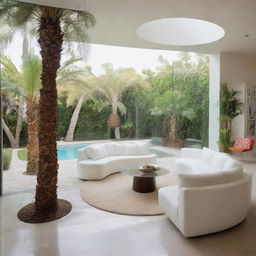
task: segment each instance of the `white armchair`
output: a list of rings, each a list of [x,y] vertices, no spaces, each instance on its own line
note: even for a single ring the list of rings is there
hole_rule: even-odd
[[[177,165],[179,181],[179,186],[164,187],[159,190],[159,202],[160,206],[165,213],[181,232],[184,236],[189,237],[197,236],[221,231],[236,225],[245,219],[250,208],[251,194],[251,176],[243,172],[242,165],[225,154],[216,152],[208,149],[201,150],[197,149],[183,149],[181,153],[182,158],[177,159]],[[208,158],[204,157],[208,154]],[[182,162],[183,158],[185,162]]]

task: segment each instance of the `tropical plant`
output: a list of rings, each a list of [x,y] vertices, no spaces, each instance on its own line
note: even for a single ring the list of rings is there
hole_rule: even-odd
[[[25,24],[31,19],[35,19],[38,23],[39,44],[41,48],[42,64],[42,70],[41,79],[42,87],[40,91],[39,114],[40,119],[39,126],[39,171],[37,177],[37,183],[35,200],[35,204],[26,206],[18,214],[19,218],[25,221],[37,221],[35,222],[49,221],[49,219],[59,218],[68,213],[71,209],[71,204],[65,201],[57,200],[57,177],[58,171],[56,138],[57,124],[57,92],[56,83],[57,71],[60,66],[60,63],[63,40],[71,40],[74,34],[82,40],[86,37],[85,29],[91,27],[95,22],[94,16],[88,12],[37,5],[10,0],[3,0],[0,6],[0,17],[6,17],[6,20],[11,20],[18,26]],[[35,212],[29,216],[29,219],[26,219],[26,211]],[[51,214],[57,212],[61,215]]]
[[[10,143],[12,148],[19,148],[21,129],[22,131],[22,125],[25,118],[25,105],[22,97],[20,97],[19,92],[10,90],[9,86],[5,86],[2,82],[1,89],[1,98],[3,105],[2,126],[5,133]],[[2,79],[4,76],[4,72],[2,72]],[[15,115],[15,118],[12,118],[13,115]],[[15,122],[15,125],[13,125],[13,121]],[[10,122],[9,118],[10,120],[11,118],[12,122]]]
[[[126,113],[126,108],[122,102],[123,94],[129,89],[133,87],[149,88],[149,84],[138,74],[136,73],[134,69],[130,68],[121,68],[114,70],[113,66],[109,63],[103,65],[105,73],[97,77],[95,76],[91,78],[90,82],[95,88],[99,93],[99,94],[103,96],[106,102],[112,107],[112,111],[108,119],[108,127],[114,129],[115,129],[115,139],[121,139],[120,132],[120,118],[118,112],[122,115]]]
[[[233,141],[231,140],[232,132],[232,120],[236,117],[242,113],[241,106],[242,106],[242,102],[238,99],[239,91],[233,90],[234,89],[229,89],[226,83],[223,84],[221,84],[220,105],[220,136],[219,141],[220,151],[227,152],[229,152],[229,147],[233,146]]]
[[[39,58],[35,56],[24,57],[23,60],[22,70],[20,72],[8,57],[2,56],[0,58],[0,62],[3,66],[3,86],[12,90],[16,90],[24,101],[26,105],[26,115],[28,123],[28,142],[27,146],[28,154],[28,158],[26,174],[33,175],[37,174],[38,170],[38,107],[39,89],[41,86],[40,76],[41,72],[41,62]],[[6,133],[9,138],[11,136],[9,135]],[[18,103],[22,105],[22,102]]]
[[[10,59],[4,56],[0,57],[0,62],[3,66],[3,85],[6,90],[17,92],[19,95],[19,104],[23,104],[23,100],[26,105],[26,116],[28,124],[28,141],[27,145],[28,155],[27,169],[25,174],[32,175],[37,174],[38,170],[39,149],[38,148],[38,110],[39,90],[41,86],[40,73],[41,75],[41,61],[39,57],[31,55],[23,58],[23,63],[21,72],[17,69]],[[79,74],[83,74],[84,70],[81,68],[74,67],[74,63],[80,60],[80,58],[71,57],[62,64],[57,74],[57,84],[68,86],[72,87],[73,83],[77,83],[81,82]],[[4,129],[8,132],[10,141],[12,144],[12,138],[7,128]]]
[[[179,91],[168,90],[165,94],[155,100],[155,107],[150,111],[154,115],[159,115],[164,117],[164,120],[163,125],[165,125],[170,129],[166,129],[169,131],[169,138],[168,138],[170,142],[175,144],[177,141],[177,134],[176,125],[178,118],[183,117],[187,118],[187,119],[191,120],[195,117],[195,113],[193,109],[193,108],[190,107],[190,102],[188,101],[188,97]]]
[[[155,136],[162,136],[163,132],[165,134],[168,141],[168,131],[164,130],[168,127],[163,124],[163,130],[161,127],[161,123],[159,118],[155,117],[155,121],[151,121],[147,118],[149,110],[153,108],[152,104],[156,98],[163,96],[167,90],[176,90],[184,92],[194,111],[197,118],[195,118],[191,121],[186,118],[181,118],[177,119],[177,135],[179,139],[192,138],[202,140],[202,144],[206,146],[208,145],[208,117],[209,113],[208,109],[209,103],[209,59],[207,55],[197,54],[192,58],[186,53],[180,53],[177,60],[173,61],[172,63],[161,57],[159,59],[161,66],[157,67],[157,71],[145,70],[143,72],[146,76],[147,81],[151,84],[152,92],[143,98],[148,98],[147,104],[148,108],[143,109],[143,114],[141,111],[139,118],[141,119],[140,124],[147,123],[143,127],[143,131],[147,130],[151,122],[152,130]],[[196,57],[196,61],[192,60]]]
[[[69,142],[73,140],[74,134],[78,119],[81,108],[83,103],[88,100],[93,99],[93,92],[94,92],[93,88],[89,82],[90,78],[92,75],[90,66],[85,68],[72,68],[68,70],[60,68],[58,73],[60,78],[57,82],[61,93],[66,92],[68,96],[66,102],[68,106],[75,105],[75,107],[71,117],[68,129],[66,134],[65,141]],[[79,60],[81,59],[76,59]]]

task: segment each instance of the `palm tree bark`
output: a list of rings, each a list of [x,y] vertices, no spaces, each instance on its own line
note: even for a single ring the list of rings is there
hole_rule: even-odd
[[[16,127],[15,136],[14,136],[9,128],[3,118],[2,117],[2,122],[3,128],[8,138],[12,148],[18,148],[19,146],[20,139],[20,135],[22,127],[23,119],[23,112],[24,108],[23,104],[20,103],[18,109],[18,115]]]
[[[170,128],[171,132],[170,139],[171,137],[171,142],[174,143],[177,141],[176,130],[176,119],[175,117],[171,117],[170,120]]]
[[[40,118],[39,125],[39,171],[37,177],[37,183],[35,201],[35,208],[37,213],[56,211],[58,207],[57,198],[57,176],[58,172],[57,149],[56,141],[57,129],[57,94],[56,81],[57,71],[60,65],[61,54],[63,39],[63,35],[61,30],[59,17],[42,16],[40,21],[39,34],[39,43],[41,47],[42,65],[42,76],[41,74],[42,87],[40,91],[39,114]]]
[[[27,28],[27,24],[24,24],[22,30],[23,34],[23,38],[22,51],[22,56],[23,58],[27,56],[28,56],[29,52],[28,39],[27,33],[28,34]]]
[[[3,118],[2,119],[2,125],[6,135],[7,135],[8,138],[12,148],[13,148],[17,147],[15,138],[7,125]]]
[[[117,139],[121,139],[120,132],[120,127],[116,127],[118,128],[115,128],[114,132],[115,130],[115,138]]]
[[[66,136],[65,140],[66,142],[70,142],[73,141],[74,134],[78,119],[81,108],[84,100],[84,96],[81,96],[78,102],[72,115],[68,130]]]
[[[112,102],[112,114],[113,114],[118,118],[118,122],[117,123],[119,124],[118,127],[115,127],[114,131],[115,133],[115,138],[117,139],[121,139],[120,133],[120,129],[119,125],[120,125],[120,121],[117,109],[117,100],[114,100],[113,104]]]
[[[27,99],[27,110],[26,112],[28,124],[28,136],[27,153],[28,151],[27,168],[25,174],[32,175],[36,175],[38,172],[39,151],[38,140],[38,112],[36,100],[32,97]]]
[[[20,102],[18,109],[18,116],[16,130],[15,134],[16,146],[14,147],[19,147],[20,137],[20,135],[22,127],[23,120],[24,110],[24,105],[21,103]]]

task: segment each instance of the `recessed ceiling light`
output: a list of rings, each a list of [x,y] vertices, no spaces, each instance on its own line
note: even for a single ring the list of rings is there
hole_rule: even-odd
[[[185,18],[167,18],[155,20],[145,23],[138,28],[136,32],[139,37],[146,40],[153,42],[167,45],[182,46],[199,45],[214,42],[222,38],[225,34],[224,29],[218,25],[207,21],[197,19]]]

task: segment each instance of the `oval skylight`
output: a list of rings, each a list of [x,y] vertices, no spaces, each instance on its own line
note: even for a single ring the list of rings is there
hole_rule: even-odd
[[[225,34],[224,29],[218,25],[207,21],[197,19],[185,18],[167,18],[155,20],[145,23],[138,28],[136,32],[139,37],[146,40],[157,43],[176,46],[185,46],[205,44],[213,42],[218,40],[222,38]]]

